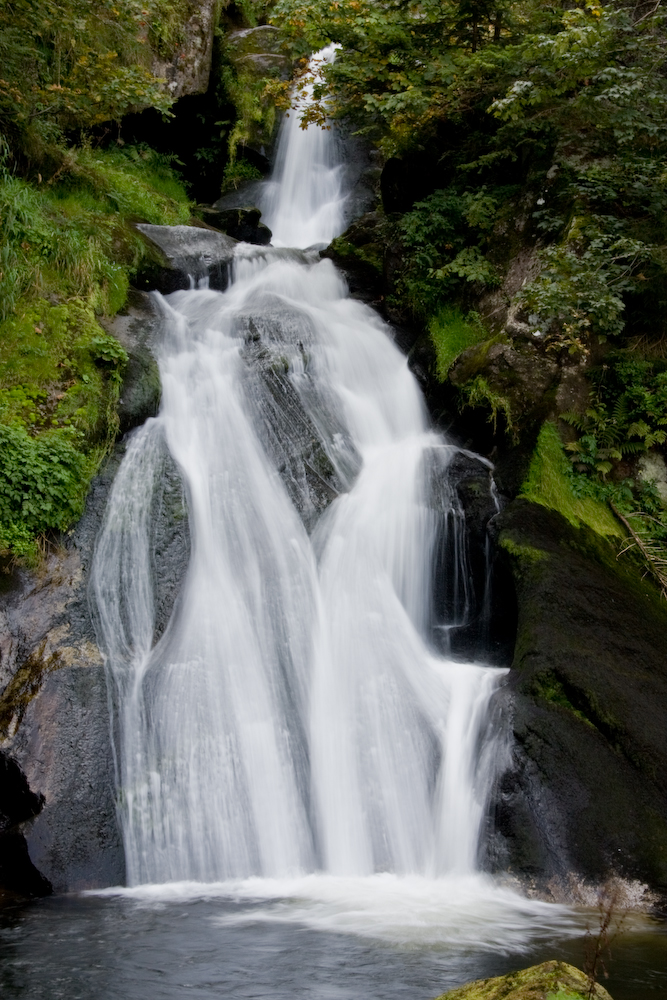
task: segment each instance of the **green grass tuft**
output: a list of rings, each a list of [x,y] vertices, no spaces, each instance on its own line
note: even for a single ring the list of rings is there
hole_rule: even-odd
[[[571,466],[563,450],[558,431],[553,423],[545,422],[541,429],[526,479],[522,486],[520,495],[526,499],[559,512],[571,524],[577,527],[583,522],[600,535],[621,536],[622,530],[607,505],[590,496],[576,496],[572,487]]]
[[[436,372],[439,380],[445,382],[452,363],[462,351],[484,340],[487,334],[477,313],[470,313],[466,316],[454,307],[446,306],[430,319],[428,327],[431,339],[436,351]]]
[[[112,315],[123,306],[132,277],[148,249],[127,219],[172,225],[190,220],[190,202],[169,161],[143,146],[103,151],[69,150],[66,163],[50,184],[33,185],[10,174],[0,161],[0,222],[4,238],[0,250],[0,549],[34,562],[39,552],[38,537],[46,532],[65,529],[80,515],[89,482],[118,431],[117,401],[127,355],[121,345],[98,324],[98,315]]]

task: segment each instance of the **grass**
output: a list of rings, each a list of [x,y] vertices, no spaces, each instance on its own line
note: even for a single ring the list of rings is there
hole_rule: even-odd
[[[621,528],[606,504],[592,497],[575,495],[572,486],[571,466],[563,450],[556,426],[550,422],[545,422],[541,429],[526,479],[522,486],[520,495],[526,499],[559,512],[571,524],[576,527],[583,523],[602,536],[618,536],[622,534]]]
[[[430,335],[436,354],[436,371],[438,379],[444,382],[451,366],[458,355],[467,348],[483,341],[488,336],[477,313],[465,315],[454,307],[446,306],[430,319],[428,327]]]
[[[157,224],[179,224],[190,220],[190,202],[169,162],[146,147],[69,150],[63,167],[49,184],[34,185],[13,176],[0,164],[0,222],[4,236],[0,252],[0,550],[34,562],[39,558],[39,538],[49,531],[66,529],[80,514],[90,480],[117,435],[118,424],[116,408],[126,357],[123,347],[98,324],[98,315],[113,315],[124,303],[130,282],[147,249],[130,222],[141,221]]]

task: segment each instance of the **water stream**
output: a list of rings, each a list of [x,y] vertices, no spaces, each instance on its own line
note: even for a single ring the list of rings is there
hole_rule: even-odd
[[[253,876],[285,878],[316,872],[349,877],[385,872],[433,877],[474,872],[488,789],[498,756],[488,718],[489,701],[505,671],[449,659],[435,648],[431,631],[433,556],[443,525],[457,531],[456,501],[443,473],[457,449],[431,430],[417,384],[384,325],[370,309],[351,299],[334,265],[315,254],[240,246],[226,293],[200,288],[159,299],[164,324],[159,353],[163,392],[160,414],[134,434],[113,488],[95,558],[93,585],[117,717],[121,811],[129,885],[190,880],[208,882]],[[328,241],[343,223],[334,136],[324,128],[301,129],[293,116],[280,137],[271,223],[278,243],[301,245]],[[155,646],[151,509],[166,447],[185,484],[192,548],[186,579],[167,631]],[[329,486],[331,503],[317,511],[307,473]],[[464,565],[448,569],[465,576]]]

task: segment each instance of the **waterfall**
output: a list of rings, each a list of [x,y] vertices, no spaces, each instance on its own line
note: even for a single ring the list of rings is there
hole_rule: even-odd
[[[383,871],[431,877],[474,872],[495,755],[488,704],[505,671],[450,659],[435,642],[432,626],[432,565],[443,530],[455,531],[461,515],[441,476],[458,449],[432,429],[416,382],[384,323],[370,308],[351,299],[334,265],[313,253],[240,246],[227,292],[195,289],[157,298],[163,319],[158,356],[164,392],[159,415],[132,434],[111,493],[95,556],[91,583],[113,704],[121,819],[130,885],[189,880],[208,882],[255,876],[279,878],[314,872],[357,877]],[[332,133],[316,128],[300,129],[292,117],[282,129],[270,224],[280,241],[304,247],[336,235],[343,201]],[[154,545],[155,497],[167,454],[176,462],[184,484],[191,537],[191,559],[168,627],[155,642]]]
[[[320,243],[327,244],[342,231],[346,194],[343,187],[343,170],[337,154],[335,137],[329,129],[316,127],[302,128],[301,116],[312,97],[314,86],[321,81],[321,66],[334,62],[336,46],[332,44],[319,52],[311,61],[309,68],[309,80],[297,105],[285,118],[279,135],[275,169],[271,181],[265,185],[259,201],[263,219],[272,231],[274,246],[305,248]]]

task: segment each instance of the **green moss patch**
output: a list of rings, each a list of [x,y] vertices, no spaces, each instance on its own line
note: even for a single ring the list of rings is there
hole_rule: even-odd
[[[124,304],[132,277],[150,250],[129,220],[169,225],[188,222],[191,207],[182,185],[165,158],[144,147],[104,150],[69,150],[65,164],[49,184],[34,185],[10,175],[0,166],[0,218],[4,240],[0,252],[0,551],[35,561],[39,554],[38,536],[53,530],[64,530],[80,515],[90,479],[116,436],[119,424],[116,408],[127,356],[123,347],[98,324],[98,315],[113,315]]]
[[[445,994],[438,1000],[503,1000],[586,1000],[591,997],[597,1000],[611,1000],[609,993],[597,983],[591,988],[590,980],[583,972],[564,962],[551,961],[499,977],[475,981]]]
[[[592,497],[576,496],[572,488],[570,464],[565,456],[557,430],[553,423],[545,422],[540,431],[527,476],[522,486],[520,496],[542,506],[556,510],[571,524],[576,527],[583,523],[593,529],[597,534],[605,536],[621,536],[622,531],[613,515],[606,505]]]
[[[477,314],[473,313],[465,315],[458,309],[448,306],[440,310],[429,322],[428,327],[430,336],[436,352],[436,373],[439,381],[445,381],[453,361],[466,349],[485,340],[486,332]]]

